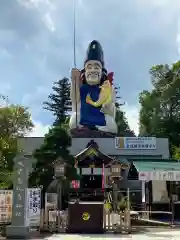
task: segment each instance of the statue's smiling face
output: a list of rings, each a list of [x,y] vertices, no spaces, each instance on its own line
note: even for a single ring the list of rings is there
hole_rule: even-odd
[[[91,85],[96,85],[100,83],[101,75],[102,77],[102,66],[100,62],[98,61],[91,60],[89,61],[85,64],[85,75],[87,83]]]

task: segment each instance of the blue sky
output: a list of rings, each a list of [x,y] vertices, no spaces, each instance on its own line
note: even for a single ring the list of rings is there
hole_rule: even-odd
[[[77,66],[80,70],[83,65],[83,61],[88,43],[95,38],[100,41],[104,49],[107,70],[115,72],[115,82],[121,86],[120,93],[126,104],[123,108],[126,112],[130,126],[137,132],[138,124],[138,95],[141,90],[151,88],[150,78],[148,72],[152,65],[162,63],[169,63],[179,60],[180,22],[180,0],[110,0],[19,0],[0,0],[0,6],[0,92],[9,96],[10,101],[14,103],[20,103],[30,107],[31,114],[36,126],[31,136],[42,136],[52,122],[52,117],[50,113],[42,109],[42,102],[46,100],[49,93],[50,93],[53,82],[65,76],[69,78],[70,70],[73,66],[73,2],[76,1],[76,20],[77,30],[76,38]]]

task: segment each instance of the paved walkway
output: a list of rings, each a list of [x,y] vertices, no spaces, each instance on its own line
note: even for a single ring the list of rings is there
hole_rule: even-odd
[[[108,234],[98,235],[80,235],[72,234],[74,235],[66,234],[65,235],[59,234],[55,234],[50,237],[44,239],[47,240],[99,240],[103,239],[110,240],[156,240],[154,239],[161,240],[180,240],[180,230],[161,230],[155,229],[157,230],[151,230],[150,232],[143,234],[124,235],[112,235]]]

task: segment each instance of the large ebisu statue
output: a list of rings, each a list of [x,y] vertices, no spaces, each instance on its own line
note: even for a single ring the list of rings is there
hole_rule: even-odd
[[[105,68],[104,60],[104,56],[102,48],[99,42],[94,40],[89,45],[87,52],[86,58],[84,62],[84,68],[81,72],[77,69],[72,69],[72,80],[71,91],[72,109],[72,113],[69,125],[71,130],[74,129],[88,128],[89,129],[95,129],[99,131],[112,133],[117,134],[117,126],[115,120],[116,111],[115,102],[115,92],[112,83],[108,78],[107,70]]]

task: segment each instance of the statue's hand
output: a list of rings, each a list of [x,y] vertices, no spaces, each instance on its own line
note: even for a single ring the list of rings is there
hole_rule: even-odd
[[[112,103],[106,103],[108,104],[104,104],[101,109],[101,113],[102,112],[105,114],[112,116],[114,116],[114,109],[112,105]]]
[[[86,96],[86,103],[91,104],[92,102],[92,100],[89,94]]]

